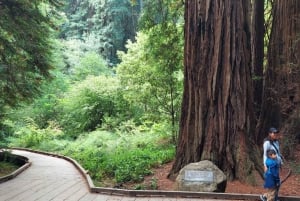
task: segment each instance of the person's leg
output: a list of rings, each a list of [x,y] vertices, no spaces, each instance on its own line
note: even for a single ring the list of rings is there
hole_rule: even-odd
[[[261,201],[267,201],[266,193],[261,195],[260,196]]]
[[[279,195],[279,190],[280,186],[279,186],[275,188],[275,201],[278,201],[279,200],[278,193]]]
[[[266,192],[267,201],[275,201],[275,198],[276,188],[272,188],[268,189],[267,194]]]

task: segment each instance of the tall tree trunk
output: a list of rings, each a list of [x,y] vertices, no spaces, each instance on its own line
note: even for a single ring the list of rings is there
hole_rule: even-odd
[[[189,163],[207,159],[212,161],[225,172],[229,180],[237,178],[244,182],[253,175],[254,163],[259,156],[250,151],[256,147],[252,144],[253,132],[253,100],[250,57],[251,58],[248,14],[249,0],[190,0],[185,2],[185,40],[184,61],[185,69],[184,90],[178,142],[175,161],[170,173],[171,177],[176,175],[182,167]]]
[[[252,27],[251,31],[252,39],[252,49],[251,47],[252,53],[252,75],[254,94],[254,101],[255,119],[259,120],[258,119],[260,114],[262,100],[263,84],[263,71],[264,49],[264,1],[260,0],[254,0],[253,4],[252,15]],[[258,141],[259,136],[255,135],[255,140]]]
[[[268,66],[265,77],[265,81],[263,103],[263,110],[261,114],[259,126],[259,135],[264,137],[268,127],[272,126],[281,127],[281,131],[286,131],[295,137],[300,128],[300,107],[300,67],[299,69],[300,61],[300,0],[275,0],[273,22],[270,41],[268,49]]]

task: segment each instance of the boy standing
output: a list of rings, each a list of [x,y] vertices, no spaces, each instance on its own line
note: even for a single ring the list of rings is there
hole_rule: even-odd
[[[276,201],[277,199],[278,190],[280,185],[280,180],[279,173],[280,165],[277,159],[276,151],[272,149],[268,149],[270,150],[267,150],[267,157],[268,157],[265,162],[266,167],[267,169],[264,175],[265,181],[264,186],[267,190],[268,191],[264,194],[260,196],[261,200],[266,201]]]

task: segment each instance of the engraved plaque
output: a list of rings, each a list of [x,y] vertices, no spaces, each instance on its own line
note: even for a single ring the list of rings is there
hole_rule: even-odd
[[[188,181],[203,182],[213,182],[214,180],[214,176],[212,171],[207,171],[191,170],[187,170],[185,171],[184,180]]]

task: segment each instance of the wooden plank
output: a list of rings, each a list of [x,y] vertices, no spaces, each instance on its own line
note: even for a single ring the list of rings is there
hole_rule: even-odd
[[[80,185],[79,186],[77,182],[76,184],[72,186],[68,189],[54,198],[53,201],[61,201],[66,199],[70,197],[75,193],[81,189],[81,188],[85,188],[85,186]]]
[[[48,186],[40,191],[34,193],[34,197],[32,198],[36,198],[39,200],[52,200],[56,197],[65,193],[63,192],[69,189],[69,188],[75,184],[76,184],[76,180],[75,182],[69,181],[61,181],[60,183],[56,183],[53,185]]]
[[[87,194],[89,194],[89,192],[84,188],[80,188],[79,190],[70,196],[64,199],[67,201],[71,201],[80,200],[82,198]]]
[[[11,185],[4,185],[3,187],[1,183],[1,189],[6,189],[6,191],[5,193],[1,193],[0,198],[0,200],[14,200],[12,201],[18,200],[18,197],[22,197],[22,194],[29,192],[30,192],[30,190],[36,186],[38,186],[41,184],[40,181],[37,180],[32,182],[27,182],[29,181],[19,183],[15,182],[15,179],[14,182],[11,182]],[[14,181],[12,180],[11,180],[7,182]]]

